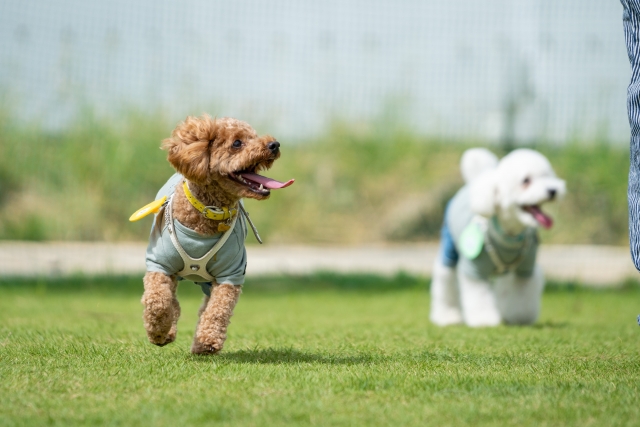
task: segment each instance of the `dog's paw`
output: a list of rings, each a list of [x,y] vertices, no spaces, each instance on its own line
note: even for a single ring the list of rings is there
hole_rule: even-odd
[[[175,324],[171,325],[167,331],[167,325],[162,323],[158,324],[145,324],[148,340],[153,344],[159,346],[163,346],[171,343],[175,341],[177,333],[177,328]]]
[[[468,326],[473,327],[492,327],[500,325],[502,320],[499,313],[491,310],[488,310],[483,312],[470,314],[466,313],[465,316],[465,322]]]
[[[191,349],[191,353],[195,355],[208,355],[215,354],[219,352],[221,348],[219,349],[211,345],[206,345],[202,343],[195,339],[192,345]]]
[[[438,309],[434,309],[430,317],[431,322],[439,326],[447,326],[451,325],[460,324],[463,322],[463,317],[460,309],[448,308],[442,308]]]
[[[218,336],[220,335],[212,335],[214,336],[198,333],[194,338],[191,350],[192,354],[213,354],[217,353],[221,351],[224,345],[226,339],[226,335]]]
[[[149,341],[153,344],[161,347],[174,342],[176,337],[175,333],[168,334],[148,332],[147,334]]]

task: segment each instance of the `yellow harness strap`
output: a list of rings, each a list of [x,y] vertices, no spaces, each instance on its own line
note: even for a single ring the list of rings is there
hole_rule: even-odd
[[[212,206],[206,206],[196,198],[194,197],[189,188],[188,184],[185,179],[183,182],[183,189],[186,196],[189,201],[198,211],[202,213],[204,217],[214,220],[225,220],[230,218],[236,215],[238,211],[238,208],[232,208],[222,207],[220,208]]]

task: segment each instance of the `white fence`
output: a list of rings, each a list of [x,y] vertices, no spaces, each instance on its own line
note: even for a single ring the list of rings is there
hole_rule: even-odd
[[[319,133],[336,118],[354,124],[387,118],[424,135],[492,141],[509,139],[565,141],[602,139],[626,143],[628,136],[625,101],[629,70],[622,30],[622,7],[617,0],[460,0],[456,1],[398,0],[265,1],[255,0],[213,1],[94,0],[6,0],[0,3],[0,92],[5,106],[18,116],[54,128],[62,127],[83,108],[92,107],[98,114],[117,117],[132,107],[168,114],[172,124],[187,115],[206,111],[219,116],[236,116],[257,124],[260,129],[295,140]]]

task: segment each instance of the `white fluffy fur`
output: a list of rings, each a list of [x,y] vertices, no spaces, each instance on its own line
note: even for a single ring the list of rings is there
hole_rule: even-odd
[[[470,188],[470,205],[473,212],[488,218],[495,215],[501,228],[509,234],[517,235],[529,227],[538,227],[538,221],[528,212],[521,208],[526,205],[539,205],[563,196],[565,192],[565,182],[557,178],[548,160],[538,152],[528,149],[515,150],[498,162],[496,157],[486,149],[471,149],[464,153],[461,162],[462,174]],[[445,266],[438,256],[435,262],[431,287],[431,322],[441,326],[462,323],[472,327],[495,326],[503,322],[510,324],[531,324],[535,322],[539,313],[541,296],[545,280],[541,269],[538,265],[530,278],[520,278],[511,273],[496,277],[490,282],[466,276],[462,271]]]
[[[461,157],[460,168],[465,182],[470,182],[487,170],[495,169],[499,162],[497,156],[485,148],[473,148],[465,151]]]

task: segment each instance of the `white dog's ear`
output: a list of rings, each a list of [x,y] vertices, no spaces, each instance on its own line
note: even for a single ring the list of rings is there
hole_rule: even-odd
[[[485,148],[472,148],[465,151],[461,157],[460,166],[461,172],[465,183],[469,183],[487,171],[496,168],[499,162],[497,156]]]
[[[498,201],[498,189],[497,174],[493,169],[482,174],[473,180],[469,185],[470,208],[475,213],[487,217],[493,216],[496,212],[496,208]]]

